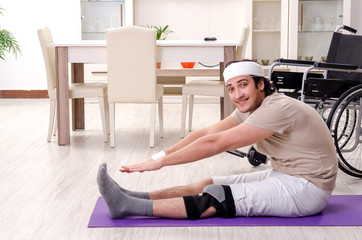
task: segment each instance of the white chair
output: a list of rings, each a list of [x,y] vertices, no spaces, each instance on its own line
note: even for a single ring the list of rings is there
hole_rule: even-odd
[[[160,126],[160,133],[163,138],[163,103],[162,99],[163,93],[163,86],[156,84],[156,30],[134,26],[129,26],[106,31],[107,49],[107,63],[108,85],[108,96],[110,115],[110,143],[111,147],[115,147],[115,103],[151,103],[151,108],[150,147],[154,147],[156,114],[156,103],[158,103]]]
[[[191,131],[192,127],[193,106],[194,100],[194,95],[209,96],[224,97],[224,82],[217,80],[194,80],[184,85],[182,89],[182,109],[181,132],[181,137],[182,139],[185,135],[186,114],[187,108],[187,99],[189,96],[189,115],[188,130]]]
[[[47,141],[50,142],[52,133],[56,134],[56,122],[55,118],[56,106],[56,90],[55,55],[55,48],[50,44],[54,42],[52,36],[50,29],[47,27],[43,27],[45,28],[38,29],[38,35],[43,55],[45,66],[46,67],[47,85],[48,93],[50,101],[50,113],[48,133]],[[101,112],[101,116],[103,131],[104,141],[107,142],[108,132],[108,111],[107,88],[107,83],[72,83],[69,87],[69,98],[74,99],[79,98],[98,97]]]
[[[236,55],[235,59],[237,60],[241,60],[244,59],[245,56],[246,46],[248,42],[249,35],[250,29],[249,25],[245,24],[242,27],[240,39],[240,45],[236,50]]]
[[[182,91],[182,108],[181,131],[181,138],[185,137],[186,112],[187,112],[187,99],[189,95],[189,114],[188,131],[191,131],[192,127],[192,119],[193,111],[194,95],[211,96],[220,97],[224,97],[224,82],[220,81],[219,77],[215,77],[215,79],[211,80],[194,80],[187,83],[183,86]],[[236,52],[236,60],[242,60],[245,55],[245,51],[250,29],[248,25],[244,24],[242,28],[240,40],[240,47],[237,47]]]

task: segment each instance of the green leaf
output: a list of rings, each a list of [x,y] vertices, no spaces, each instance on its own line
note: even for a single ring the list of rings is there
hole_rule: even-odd
[[[167,35],[173,33],[173,31],[168,29],[169,26],[167,24],[165,27],[152,25],[145,25],[149,28],[158,30],[157,31],[156,38],[156,40],[164,40],[167,38],[165,37],[161,38],[163,33],[164,34]]]
[[[5,54],[8,53],[13,53],[16,58],[18,53],[21,54],[21,50],[19,45],[17,41],[13,35],[8,31],[4,29],[0,29],[0,58],[4,60],[5,58]]]
[[[0,28],[0,59],[5,60],[5,54],[8,53],[13,53],[17,58],[17,54],[20,53],[21,55],[21,50],[19,45],[17,41],[10,31],[8,31]],[[3,15],[2,11],[4,10],[1,6],[0,8],[0,14]]]

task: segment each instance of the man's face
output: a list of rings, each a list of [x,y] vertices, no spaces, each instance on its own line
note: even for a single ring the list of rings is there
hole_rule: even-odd
[[[232,78],[227,81],[226,87],[229,93],[229,96],[234,105],[238,108],[240,112],[245,113],[249,112],[251,113],[257,109],[262,103],[265,97],[264,91],[264,81],[259,81],[257,88],[256,87],[254,81],[252,77],[245,75]]]

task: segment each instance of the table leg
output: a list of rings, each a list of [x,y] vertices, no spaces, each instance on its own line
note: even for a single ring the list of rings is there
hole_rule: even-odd
[[[56,63],[56,80],[57,106],[58,140],[58,145],[70,145],[70,137],[69,114],[69,94],[68,71],[68,47],[56,47],[55,49],[56,55],[55,59]]]
[[[224,119],[225,117],[224,108],[225,110],[224,103],[224,97],[220,97],[220,120]],[[219,67],[219,71],[220,81],[224,81],[223,77],[224,63],[225,62],[220,62]],[[229,96],[225,95],[226,93],[224,93],[224,96],[227,97]]]
[[[235,60],[236,54],[236,47],[234,46],[225,46],[224,49],[224,63],[222,64],[220,64],[220,80],[224,81],[223,75],[224,67],[228,62]],[[221,114],[222,112],[221,118],[223,119],[230,115],[234,110],[235,108],[232,102],[229,97],[229,95],[226,89],[225,87],[224,94],[223,104],[220,104],[221,109],[220,110]]]
[[[84,99],[82,98],[80,99],[72,99],[72,130],[74,131],[77,129],[85,129],[85,125],[84,104]],[[82,63],[72,63],[71,65],[71,69],[72,83],[84,83],[84,64]]]

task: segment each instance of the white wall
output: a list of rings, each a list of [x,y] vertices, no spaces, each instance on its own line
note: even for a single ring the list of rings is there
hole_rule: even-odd
[[[357,29],[357,34],[362,35],[362,1],[360,0],[351,0],[351,27]]]
[[[135,0],[135,25],[160,25],[162,26],[169,25],[170,29],[175,32],[166,39],[203,39],[204,37],[211,36],[221,39],[232,39],[239,40],[241,25],[245,23],[244,8],[244,0],[151,0]]]
[[[218,39],[234,40],[239,41],[241,33],[240,30],[245,21],[244,0],[151,0],[134,0],[135,17],[134,24],[141,26],[153,25],[165,27],[167,24],[174,33],[166,35],[166,39],[202,40],[206,37],[215,37]],[[164,67],[180,67],[180,63],[162,63]],[[216,63],[205,62],[203,63],[212,65]]]
[[[0,90],[7,90],[18,89],[23,90],[46,89],[46,80],[45,69],[37,34],[37,29],[44,26],[50,27],[52,31],[54,40],[80,39],[80,1],[78,0],[21,0],[0,0],[0,6],[5,9],[3,12],[4,16],[0,16],[0,27],[9,31],[15,36],[19,43],[22,51],[22,55],[15,59],[12,54],[8,54],[5,61],[0,60]]]

